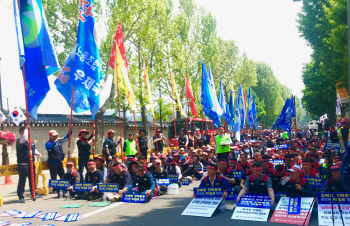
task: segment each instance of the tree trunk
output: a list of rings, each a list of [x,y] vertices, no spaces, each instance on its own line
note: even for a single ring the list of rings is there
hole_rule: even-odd
[[[9,159],[7,149],[7,145],[2,145],[2,165],[9,165]]]
[[[336,105],[335,104],[331,104],[329,111],[330,119],[330,125],[331,125],[335,126],[336,124],[336,115],[335,113],[336,109]]]
[[[123,135],[124,139],[127,139],[127,127],[128,121],[126,117],[126,111],[128,111],[123,109],[123,129],[124,131]]]

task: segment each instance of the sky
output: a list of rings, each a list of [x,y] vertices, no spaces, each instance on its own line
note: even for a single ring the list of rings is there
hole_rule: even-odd
[[[311,56],[312,50],[307,45],[305,40],[301,38],[297,28],[297,15],[300,11],[302,6],[302,2],[293,2],[293,0],[194,0],[198,5],[202,5],[213,14],[217,21],[217,31],[219,36],[226,40],[235,40],[240,50],[241,54],[246,53],[250,59],[257,61],[263,61],[271,66],[277,79],[283,84],[289,87],[295,96],[302,97],[302,90],[304,86],[301,77],[303,65],[311,60]],[[1,33],[0,38],[0,67],[2,90],[3,107],[7,110],[7,99],[9,104],[10,109],[16,106],[25,107],[23,81],[21,71],[19,68],[17,44],[16,39],[16,33],[14,24],[12,2],[11,0],[0,0],[0,29]],[[50,75],[49,80],[51,89],[46,98],[39,108],[38,113],[66,114],[70,114],[70,108],[64,99],[56,89],[53,83],[55,78]],[[101,103],[105,101],[109,94],[111,83],[109,78],[101,92]],[[105,31],[105,27],[101,21],[99,23],[99,38],[103,38]],[[178,5],[175,0],[174,5],[176,8]]]

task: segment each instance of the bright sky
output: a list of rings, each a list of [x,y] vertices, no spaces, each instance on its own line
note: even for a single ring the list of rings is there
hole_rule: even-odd
[[[270,65],[279,81],[293,90],[293,94],[302,97],[303,83],[301,79],[301,74],[303,65],[311,60],[310,55],[312,51],[306,44],[305,40],[299,36],[297,28],[297,14],[301,9],[302,3],[290,0],[196,0],[197,4],[202,5],[213,14],[217,21],[217,25],[218,35],[226,40],[232,39],[236,41],[241,53],[246,52],[249,58],[258,61],[263,61]],[[16,33],[14,25],[12,2],[11,0],[0,0],[0,7],[0,27],[1,32],[0,39],[0,56],[2,59],[0,63],[2,90],[4,104],[4,108],[7,109],[7,97],[8,99],[10,108],[17,106],[24,106],[24,92],[22,75],[18,67],[18,53],[16,39]],[[38,113],[46,113],[69,114],[70,109],[66,102],[56,89],[53,83],[54,79],[51,75],[50,80],[51,89],[47,97],[39,108]],[[110,89],[111,79],[106,84],[101,94],[102,102],[107,98]]]

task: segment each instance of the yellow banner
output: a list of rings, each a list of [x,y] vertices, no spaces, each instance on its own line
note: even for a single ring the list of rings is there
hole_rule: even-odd
[[[146,64],[144,59],[144,84],[145,82],[144,89],[145,97],[148,102],[149,103],[151,112],[154,117],[154,110],[152,98],[152,94],[150,85],[149,80],[148,74],[147,73],[147,69]]]
[[[181,106],[181,101],[178,94],[176,87],[176,85],[174,77],[172,73],[171,69],[169,69],[170,71],[170,75],[172,91],[172,95],[174,100],[176,100],[181,116],[182,114],[184,117],[188,117],[187,116],[183,110]]]

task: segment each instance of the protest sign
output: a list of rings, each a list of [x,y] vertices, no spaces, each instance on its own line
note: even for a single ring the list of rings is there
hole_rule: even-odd
[[[17,215],[21,213],[20,211],[13,210],[9,210],[7,211],[3,211],[6,213],[10,215],[11,216]]]
[[[251,153],[251,149],[244,149],[243,152],[249,154]]]
[[[5,226],[10,224],[10,221],[0,221],[0,226]]]
[[[49,186],[53,188],[65,189],[69,187],[70,185],[70,181],[68,180],[58,180],[50,179],[49,182]]]
[[[207,172],[208,166],[204,166],[203,168],[203,172]]]
[[[169,185],[170,183],[170,179],[168,178],[164,179],[157,179],[157,184],[160,185]]]
[[[189,178],[183,178],[181,179],[182,185],[190,185],[191,181]]]
[[[231,200],[235,201],[236,199],[235,192],[233,191],[229,194],[228,195],[225,200]]]
[[[199,188],[194,188],[194,193],[196,196],[196,198],[205,197],[222,197],[224,191],[223,187],[197,187]]]
[[[194,165],[194,171],[196,171],[196,170],[200,172],[201,170],[202,172],[202,166],[198,164]]]
[[[56,218],[57,212],[48,212],[50,213],[46,213],[43,218],[43,221],[50,220],[54,220]]]
[[[168,174],[168,176],[171,181],[171,183],[177,183],[178,181],[178,174]]]
[[[322,181],[322,178],[308,177],[303,177],[305,178],[309,181],[312,188],[318,188],[320,184],[320,188],[324,188],[323,187],[325,183],[325,180]]]
[[[191,202],[182,213],[181,215],[193,216],[206,217],[211,217],[214,212],[219,205],[223,198],[219,197],[205,197],[203,198],[194,198]]]
[[[237,202],[237,206],[246,207],[267,208],[270,208],[271,206],[271,201],[269,196],[267,195],[249,194],[247,194],[240,198],[240,200],[238,204]]]
[[[68,214],[65,220],[65,222],[68,222],[77,221],[79,216],[79,213],[74,213],[76,214]]]
[[[270,220],[270,222],[281,223],[288,224],[303,225],[305,220],[305,225],[308,225],[311,215],[311,211],[309,214],[309,210],[313,211],[312,210],[313,204],[314,206],[313,198],[301,198],[300,213],[301,214],[288,214],[288,210],[290,197],[281,197],[281,198]]]
[[[240,150],[235,150],[236,157],[237,156],[239,156],[240,152]]]
[[[37,215],[43,211],[33,211],[28,213],[24,216],[22,217],[24,218],[33,218]]]
[[[341,144],[339,143],[333,143],[330,141],[329,141],[326,143],[325,150],[328,148],[335,148],[333,149],[337,150],[341,148]]]
[[[291,197],[289,200],[288,210],[288,214],[300,214],[301,198],[302,197]]]
[[[231,219],[245,220],[256,221],[267,221],[267,220],[271,206],[271,201],[269,196],[267,195],[247,194],[242,197],[238,203],[232,216]]]
[[[269,160],[269,162],[273,163],[275,166],[278,165],[280,165],[284,164],[284,160]]]
[[[342,211],[342,215],[345,225],[350,225],[350,194],[348,193],[339,193],[341,192],[337,193],[338,197],[337,199],[334,192],[332,196],[333,198],[333,204],[334,224],[337,225],[342,225],[342,222],[339,209],[338,202],[339,200],[340,207]],[[332,214],[331,197],[331,193],[319,193],[317,194],[318,204],[318,219],[319,225],[333,225]]]
[[[112,192],[116,193],[119,192],[119,184],[113,183],[108,183],[106,184],[97,184],[97,188],[99,192]]]
[[[274,145],[273,148],[276,149],[287,149],[288,148],[288,144],[281,144],[279,145]]]
[[[132,194],[124,193],[122,198],[122,202],[133,203],[146,203],[146,196],[148,195],[144,194]]]
[[[93,186],[93,183],[74,183],[73,188],[74,191],[85,191],[90,192]]]
[[[243,177],[243,171],[232,171],[234,178],[235,179],[239,179]]]

